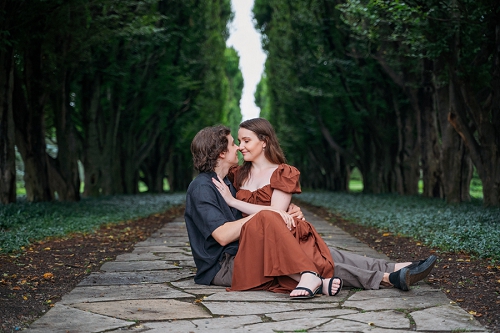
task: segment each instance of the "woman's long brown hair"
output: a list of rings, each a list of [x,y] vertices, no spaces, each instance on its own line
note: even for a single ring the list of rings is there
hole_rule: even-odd
[[[266,159],[272,163],[277,164],[286,163],[286,159],[278,141],[277,135],[269,121],[263,118],[254,118],[242,122],[239,127],[249,130],[255,133],[259,140],[266,142],[266,147],[264,151]],[[250,175],[250,170],[253,163],[245,161],[239,171],[235,180],[235,185],[238,189],[247,181]]]

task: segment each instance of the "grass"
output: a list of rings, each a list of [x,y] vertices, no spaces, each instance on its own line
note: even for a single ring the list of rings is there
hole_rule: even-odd
[[[18,203],[6,205],[0,205],[0,252],[12,252],[35,241],[41,240],[47,237],[62,236],[75,232],[92,232],[104,224],[113,223],[134,219],[165,211],[172,206],[185,203],[185,193],[179,194],[163,194],[153,195],[147,194],[114,196],[98,198],[87,198],[75,203],[54,202],[36,203],[29,203],[20,198]]]
[[[438,248],[445,251],[465,252],[481,258],[489,258],[495,261],[500,261],[500,208],[486,208],[482,206],[482,201],[475,199],[468,203],[462,203],[458,205],[450,205],[439,199],[432,199],[415,196],[400,196],[393,194],[376,195],[323,192],[304,192],[296,198],[327,209],[359,224],[374,227],[397,234],[414,238],[421,241],[429,246]]]

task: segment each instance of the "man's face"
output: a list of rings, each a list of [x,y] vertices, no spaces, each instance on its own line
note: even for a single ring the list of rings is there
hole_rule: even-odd
[[[239,147],[235,144],[234,139],[230,134],[228,136],[227,134],[228,145],[226,155],[226,160],[229,164],[234,165],[238,164],[238,153]]]

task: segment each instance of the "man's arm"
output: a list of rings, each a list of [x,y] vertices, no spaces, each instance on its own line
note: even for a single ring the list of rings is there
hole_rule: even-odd
[[[243,225],[251,219],[255,214],[252,214],[244,218],[234,221],[225,223],[213,231],[212,234],[213,238],[222,246],[226,246],[226,245],[239,239],[241,233],[241,229]]]

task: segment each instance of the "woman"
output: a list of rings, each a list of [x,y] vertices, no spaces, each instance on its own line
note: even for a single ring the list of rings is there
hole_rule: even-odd
[[[333,296],[338,294],[342,287],[342,279],[333,276],[334,263],[327,245],[309,222],[297,219],[285,221],[287,229],[293,234],[301,249],[313,265],[313,269],[290,276],[280,276],[279,267],[271,267],[277,262],[268,262],[267,258],[272,254],[273,248],[281,240],[255,236],[262,235],[262,227],[254,223],[246,224],[241,233],[239,249],[234,261],[234,269],[231,290],[247,290],[266,289],[279,292],[290,292],[291,298],[309,298],[320,292]],[[244,159],[243,165],[231,169],[228,176],[238,191],[235,198],[229,193],[227,186],[223,186],[221,180],[212,179],[228,205],[247,215],[253,214],[269,208],[281,211],[286,210],[291,200],[292,194],[301,192],[299,182],[299,170],[285,163],[285,158],[271,124],[265,119],[257,118],[248,120],[242,123],[238,132],[239,147]],[[277,215],[271,215],[271,220],[265,221],[266,224],[277,223],[283,224],[283,220]],[[255,269],[247,271],[250,261]],[[258,241],[260,249],[254,245]]]

